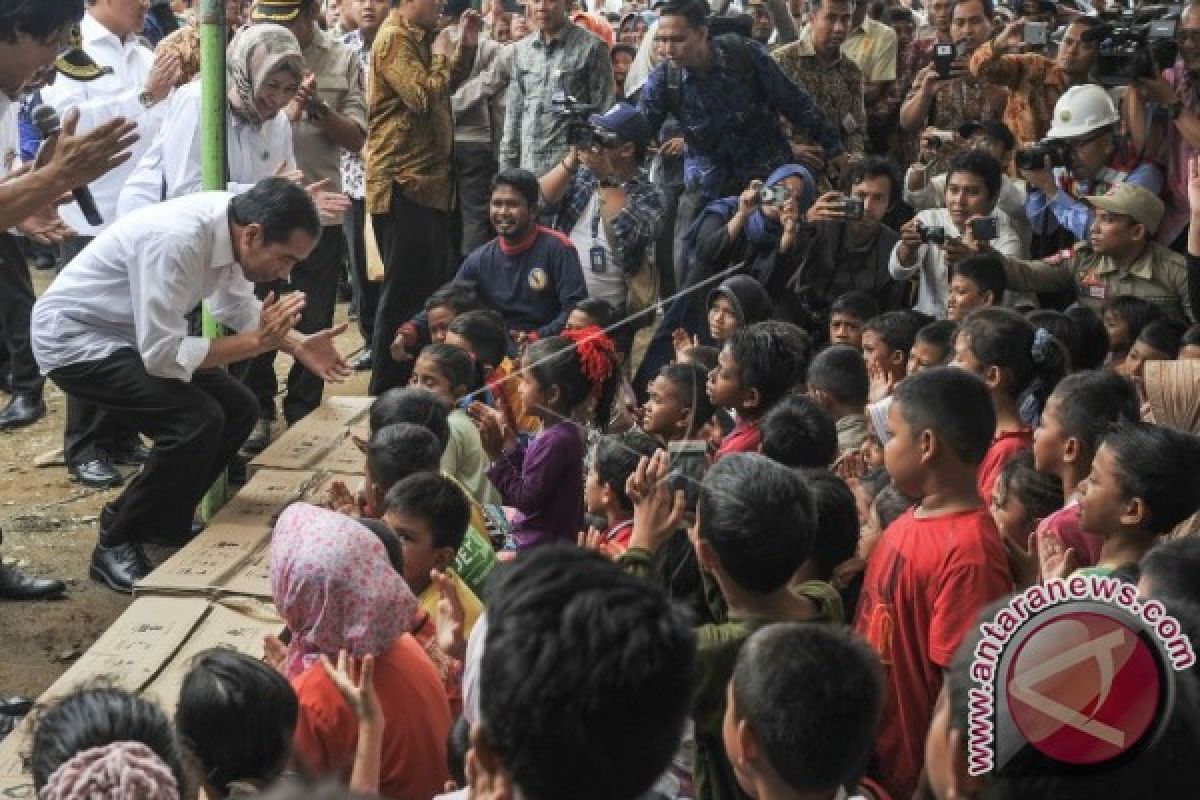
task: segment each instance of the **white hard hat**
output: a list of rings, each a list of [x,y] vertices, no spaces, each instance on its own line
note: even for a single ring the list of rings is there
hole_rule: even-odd
[[[1115,105],[1106,90],[1099,85],[1088,84],[1071,87],[1059,98],[1054,110],[1051,126],[1047,138],[1066,139],[1082,136],[1118,122],[1119,118]]]

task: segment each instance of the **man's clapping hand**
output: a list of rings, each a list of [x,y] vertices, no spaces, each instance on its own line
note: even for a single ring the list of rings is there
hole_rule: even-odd
[[[261,345],[268,350],[278,349],[283,346],[286,336],[299,322],[306,303],[306,295],[302,292],[291,292],[279,298],[272,290],[263,301],[258,330]]]

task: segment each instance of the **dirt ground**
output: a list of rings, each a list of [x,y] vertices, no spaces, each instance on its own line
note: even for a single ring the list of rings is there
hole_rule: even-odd
[[[116,496],[122,489],[92,490],[71,482],[63,465],[39,467],[34,462],[61,447],[65,408],[65,396],[50,382],[46,390],[47,416],[35,425],[10,433],[0,433],[0,529],[4,530],[0,556],[34,574],[58,577],[68,586],[64,599],[35,603],[0,603],[0,695],[39,695],[82,653],[127,606],[131,599],[88,579],[87,569],[96,534],[97,517],[104,502]],[[327,394],[365,395],[368,373],[357,373],[346,384],[327,388]],[[339,341],[342,353],[355,354],[363,343],[354,324]],[[50,283],[52,272],[34,271],[34,282],[39,293]],[[159,564],[171,553],[167,548],[147,548],[151,559]],[[290,367],[291,359],[280,355],[275,366],[281,378]],[[338,305],[337,320],[346,320],[347,304]]]

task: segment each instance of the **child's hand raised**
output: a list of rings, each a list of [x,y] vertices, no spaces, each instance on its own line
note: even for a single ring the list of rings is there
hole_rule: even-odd
[[[603,533],[594,526],[590,526],[586,532],[582,531],[578,534],[577,542],[579,547],[586,549],[595,551],[605,555],[609,555]]]
[[[368,655],[360,660],[350,657],[346,650],[340,650],[336,668],[325,654],[321,654],[320,658],[324,668],[344,699],[354,712],[362,725],[382,724],[384,717],[382,708],[373,683],[374,656]]]
[[[438,646],[447,656],[460,660],[464,660],[466,651],[465,626],[465,613],[453,580],[449,575],[435,569],[430,574],[433,585],[437,587],[439,594],[436,617],[437,637]]]
[[[262,659],[264,663],[281,673],[286,675],[285,666],[287,651],[287,647],[278,636],[272,635],[266,635],[263,640],[264,648],[264,653]]]
[[[327,504],[330,509],[347,516],[359,517],[363,514],[355,496],[342,480],[334,480],[330,486]]]
[[[482,447],[494,461],[501,456],[506,445],[515,440],[515,436],[509,427],[503,413],[491,408],[482,402],[476,401],[469,406],[467,412],[479,431]]]
[[[680,328],[675,330],[672,334],[672,343],[676,361],[681,360],[687,348],[700,345],[698,337],[691,335],[684,329]]]
[[[1037,549],[1042,583],[1057,579],[1064,579],[1073,573],[1078,567],[1078,561],[1072,548],[1065,547],[1058,537],[1050,533],[1045,533],[1037,537]]]
[[[634,506],[633,527],[629,547],[639,547],[652,552],[657,551],[682,524],[686,508],[685,493],[683,489],[673,490],[669,481],[670,461],[666,450],[657,450],[652,457],[642,457],[637,468],[627,481],[626,492]]]
[[[882,369],[872,361],[868,361],[869,386],[868,403],[872,404],[876,403],[891,395],[895,387],[895,379],[892,371]]]

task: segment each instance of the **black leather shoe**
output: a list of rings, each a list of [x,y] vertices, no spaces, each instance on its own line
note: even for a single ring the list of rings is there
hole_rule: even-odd
[[[245,442],[240,450],[240,455],[252,457],[257,455],[267,448],[271,441],[272,419],[258,419],[252,432]]]
[[[113,590],[124,593],[131,593],[135,583],[149,574],[154,569],[137,542],[125,542],[118,544],[105,546],[98,543],[93,552],[89,574],[93,579],[104,582]]]
[[[69,467],[70,476],[72,480],[93,488],[108,488],[120,485],[124,482],[124,478],[109,461],[102,459],[97,459]]]
[[[11,430],[30,425],[36,422],[46,415],[46,407],[39,393],[23,393],[14,394],[7,405],[0,413],[0,430]]]
[[[12,567],[0,564],[0,599],[24,601],[51,598],[62,594],[66,587],[61,581],[30,576],[23,573]],[[0,713],[7,713],[2,706],[0,706]]]
[[[351,365],[355,371],[368,371],[372,369],[373,361],[372,352],[369,348],[363,350],[353,361]]]
[[[32,710],[34,703],[34,699],[22,696],[11,696],[7,698],[0,699],[0,714],[18,717],[22,717],[28,714]]]
[[[12,732],[20,722],[20,718],[15,716],[4,714],[0,714],[0,739],[2,739]]]
[[[139,466],[145,464],[150,457],[151,449],[143,444],[140,439],[135,438],[125,446],[109,452],[109,458],[113,464],[131,466]]]
[[[0,391],[12,394],[13,389],[13,381],[11,372],[9,369],[7,364],[0,366]]]

